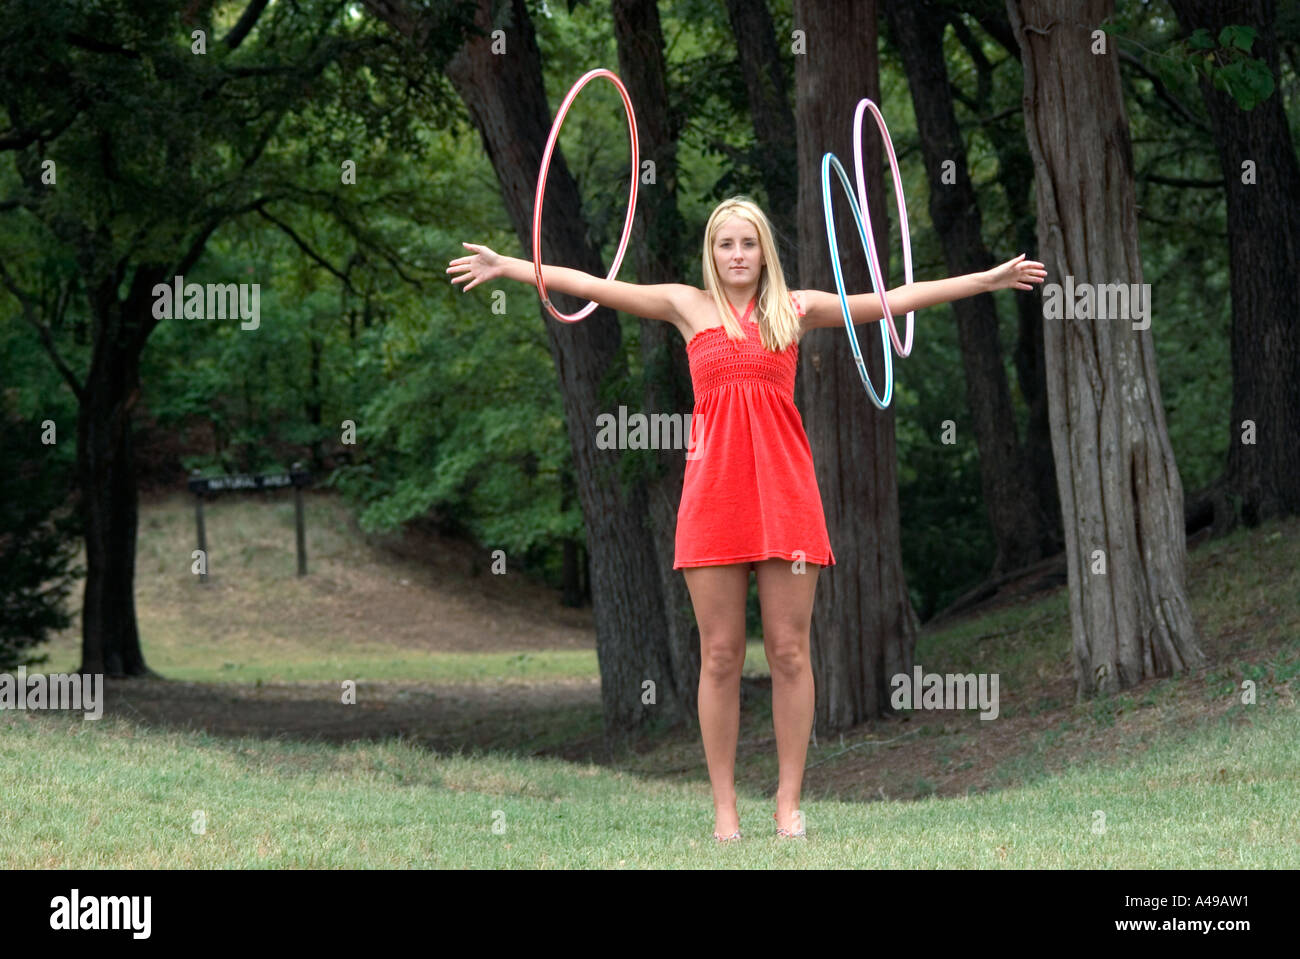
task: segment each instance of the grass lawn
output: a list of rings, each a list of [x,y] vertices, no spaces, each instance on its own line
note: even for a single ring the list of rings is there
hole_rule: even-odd
[[[225,529],[209,518],[209,538],[235,555],[205,588],[188,579],[189,503],[179,496],[143,509],[138,608],[147,659],[168,681],[111,682],[104,720],[86,722],[77,714],[0,711],[0,864],[7,868],[1039,868],[1298,868],[1300,850],[1300,523],[1270,524],[1208,544],[1189,556],[1189,591],[1210,666],[1191,675],[1149,681],[1115,696],[1075,703],[1063,590],[921,635],[915,659],[929,672],[997,672],[1002,679],[999,717],[985,723],[972,713],[918,711],[821,738],[809,749],[803,807],[809,842],[777,840],[771,817],[777,769],[762,642],[749,643],[737,771],[743,841],[722,846],[711,841],[712,802],[698,729],[668,728],[608,760],[601,751],[598,674],[589,620],[556,612],[516,577],[512,596],[495,596],[501,580],[476,578],[463,567],[397,562],[358,538],[330,499],[312,500],[309,578],[292,575],[292,505],[231,505]],[[48,646],[47,672],[71,671],[78,663],[76,626]],[[340,706],[340,681],[356,680],[359,706]],[[1245,681],[1255,683],[1256,703],[1241,702]]]
[[[766,798],[747,794],[739,802],[745,839],[722,847],[713,842],[708,783],[670,783],[592,765],[491,755],[440,755],[405,741],[340,746],[143,731],[129,721],[3,714],[0,726],[0,860],[6,868],[555,868],[805,867],[810,868],[1295,868],[1300,866],[1300,713],[1287,709],[1251,716],[1243,705],[1239,713],[1191,735],[1154,744],[1135,764],[1103,757],[1031,784],[973,796],[870,803],[822,800],[804,803],[808,842],[776,839]]]

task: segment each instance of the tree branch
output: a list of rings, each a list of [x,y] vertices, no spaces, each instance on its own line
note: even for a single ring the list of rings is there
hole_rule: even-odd
[[[298,194],[324,199],[326,205],[322,212],[326,212],[341,224],[347,234],[364,248],[377,251],[380,257],[386,261],[400,278],[416,289],[423,289],[423,285],[419,280],[408,275],[402,267],[404,260],[368,233],[364,228],[344,214],[340,208],[337,196],[325,191],[291,187],[292,191]],[[357,206],[369,206],[389,200],[401,194],[395,192],[376,197]]]
[[[979,9],[971,13],[982,29],[1005,49],[1007,53],[1017,58],[1021,57],[1019,47],[1009,21],[1005,19],[1005,6],[998,11]]]
[[[1171,177],[1155,174],[1143,174],[1142,179],[1148,182],[1175,187],[1194,188],[1221,189],[1226,188],[1226,181],[1222,178],[1215,180],[1206,180]]]
[[[999,111],[986,117],[980,117],[975,109],[976,104],[966,104],[977,114],[973,125],[978,126],[985,126],[993,124],[1006,118],[1020,114],[1023,108],[1020,103]],[[963,124],[968,127],[971,124]]]
[[[208,222],[204,225],[191,243],[186,252],[173,268],[166,272],[169,276],[186,273],[193,267],[204,250],[206,243],[218,226],[228,218],[255,211],[264,204],[283,198],[282,195],[262,196],[241,205],[229,207],[222,207],[212,210]]]
[[[47,143],[57,138],[75,121],[88,102],[86,96],[78,96],[71,112],[67,119],[48,130],[33,129],[23,130],[13,127],[0,134],[0,151],[20,150],[39,140]]]
[[[428,41],[429,33],[433,20],[425,11],[403,0],[363,0],[363,5],[371,15],[388,25],[402,35],[410,39],[417,49],[422,49]]]
[[[347,275],[337,269],[327,261],[299,236],[291,227],[268,212],[263,206],[259,206],[256,211],[263,217],[275,225],[291,239],[303,252],[342,282],[348,290],[355,295],[359,295]]]
[[[71,45],[91,52],[117,55],[132,59],[141,59],[141,52],[134,50],[96,38],[69,32],[64,36]]]
[[[69,385],[79,402],[83,399],[84,388],[68,365],[63,360],[56,347],[49,327],[37,320],[31,298],[16,283],[0,259],[0,280],[19,301],[24,318],[37,332],[43,345],[56,367]]]
[[[960,17],[953,16],[949,21],[959,41],[967,51],[977,71],[977,87],[976,100],[981,104],[986,104],[991,93],[992,81],[991,75],[993,68],[984,53],[980,44]]]
[[[230,50],[237,49],[253,28],[268,4],[268,0],[252,0],[236,24],[222,41]]]
[[[57,331],[62,329],[63,321],[72,292],[75,280],[70,279],[67,283],[61,285],[50,326],[52,330]]]
[[[950,80],[948,85],[950,93],[953,99],[961,103],[965,106],[973,113],[978,115],[980,111],[980,104],[973,98],[969,96],[954,82]]]
[[[183,275],[191,269],[202,254],[210,237],[227,216],[232,215],[234,211],[221,211],[212,215],[208,221],[201,229],[174,267],[162,269],[159,274],[162,279],[171,276]],[[142,318],[136,339],[137,351],[141,351],[159,322],[151,312]],[[136,267],[135,277],[132,284],[133,289],[145,266]],[[125,265],[124,261],[119,264],[119,268]]]
[[[1173,96],[1160,78],[1147,68],[1137,57],[1121,49],[1119,53],[1120,62],[1127,64],[1151,83],[1157,95],[1173,108],[1175,112],[1196,128],[1208,134],[1210,129],[1188,108]]]

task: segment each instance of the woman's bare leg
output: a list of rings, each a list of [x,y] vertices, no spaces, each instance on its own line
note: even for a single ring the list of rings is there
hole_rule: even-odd
[[[698,693],[700,723],[715,805],[715,829],[722,836],[730,836],[739,826],[734,779],[735,757],[738,737],[740,680],[745,654],[745,608],[749,579],[749,564],[688,568],[683,570],[694,608],[701,640],[701,669]]]
[[[777,826],[798,832],[802,824],[795,815],[799,807],[808,743],[813,723],[815,690],[810,660],[810,629],[814,595],[820,567],[809,563],[802,573],[794,573],[791,561],[777,558],[758,563],[756,570],[766,653],[772,677],[772,705],[779,766],[779,781],[776,799]]]

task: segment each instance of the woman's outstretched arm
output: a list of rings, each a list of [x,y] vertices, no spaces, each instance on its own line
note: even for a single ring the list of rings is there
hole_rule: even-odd
[[[936,281],[915,282],[887,291],[888,302],[897,324],[910,311],[1005,288],[1030,290],[1034,284],[1043,282],[1046,276],[1045,265],[1036,261],[1028,261],[1021,255],[989,270]],[[845,321],[837,294],[812,290],[803,292],[805,314],[803,329],[839,326]],[[882,320],[883,314],[879,296],[873,293],[847,296],[854,325]]]
[[[598,277],[579,270],[557,266],[543,265],[543,277],[548,291],[570,294],[584,300],[594,300],[603,306],[641,317],[679,323],[689,295],[698,295],[698,290],[681,284],[635,284]],[[536,285],[534,265],[531,261],[500,255],[482,245],[463,243],[473,253],[450,261],[446,272],[461,274],[451,279],[453,284],[468,281],[462,289],[466,292],[481,283],[503,278]]]

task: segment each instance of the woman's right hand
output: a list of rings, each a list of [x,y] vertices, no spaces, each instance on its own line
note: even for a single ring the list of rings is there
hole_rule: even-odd
[[[452,284],[469,281],[462,289],[467,291],[477,285],[504,275],[507,258],[500,255],[485,246],[464,242],[463,246],[475,252],[469,255],[450,260],[447,273],[456,272],[460,274],[451,280]]]

